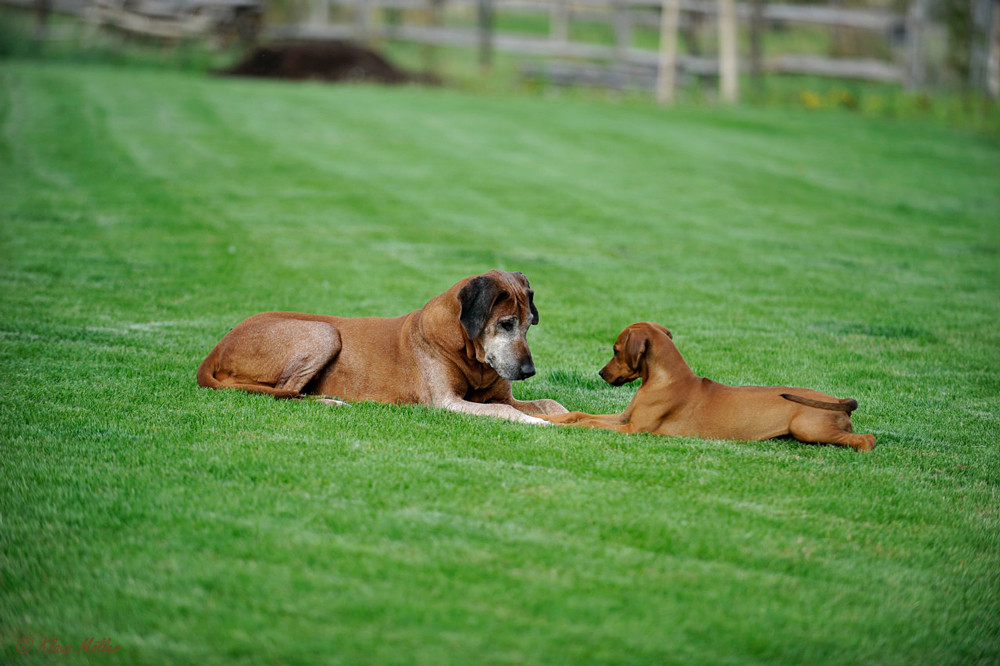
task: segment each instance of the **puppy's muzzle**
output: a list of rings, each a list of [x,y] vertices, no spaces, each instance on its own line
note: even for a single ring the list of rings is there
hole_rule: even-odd
[[[620,386],[627,382],[625,377],[613,375],[606,366],[598,372],[599,376],[606,382],[614,386]]]

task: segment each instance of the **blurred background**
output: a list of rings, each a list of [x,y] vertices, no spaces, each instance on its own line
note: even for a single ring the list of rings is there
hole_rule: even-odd
[[[539,91],[544,93],[652,97],[664,104],[733,102],[843,108],[873,115],[933,115],[995,131],[999,126],[995,102],[1000,92],[999,0],[801,0],[795,3],[715,0],[0,0],[0,55],[159,64],[259,76],[335,80],[418,81],[473,89]]]

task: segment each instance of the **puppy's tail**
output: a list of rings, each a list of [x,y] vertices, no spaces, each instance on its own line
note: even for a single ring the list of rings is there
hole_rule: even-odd
[[[784,399],[812,407],[826,410],[846,412],[848,415],[858,407],[857,401],[853,399],[844,399],[837,402],[827,402],[815,400],[791,394],[780,394]]]

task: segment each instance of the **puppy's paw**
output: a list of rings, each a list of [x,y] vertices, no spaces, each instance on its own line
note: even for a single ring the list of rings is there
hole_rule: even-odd
[[[543,419],[548,422],[554,424],[564,425],[576,423],[578,420],[587,415],[580,412],[568,412],[550,414],[544,414],[538,415],[538,418]]]
[[[855,435],[851,446],[857,451],[862,452],[871,452],[875,446],[876,438],[872,434]]]

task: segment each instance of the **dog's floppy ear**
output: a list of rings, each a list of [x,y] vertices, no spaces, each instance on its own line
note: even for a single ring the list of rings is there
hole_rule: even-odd
[[[646,332],[634,328],[629,331],[628,336],[623,346],[623,355],[628,367],[634,370],[639,370],[641,360],[647,349],[648,341]]]
[[[527,290],[528,302],[531,315],[531,324],[536,326],[539,322],[539,315],[536,307],[533,301],[533,290],[529,289]]]
[[[531,316],[531,324],[536,326],[539,322],[539,315],[537,309],[534,304],[533,298],[534,292],[530,287],[530,284],[525,275],[521,271],[514,274],[519,277],[526,287],[526,292],[528,299],[529,308]]]
[[[509,296],[507,292],[501,290],[495,281],[488,277],[481,275],[472,279],[460,290],[458,297],[461,304],[460,322],[470,340],[477,339],[484,329],[490,313],[497,301]]]

